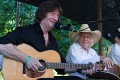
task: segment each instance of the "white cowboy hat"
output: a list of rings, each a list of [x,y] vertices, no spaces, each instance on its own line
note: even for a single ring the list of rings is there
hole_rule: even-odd
[[[93,44],[97,43],[101,37],[101,32],[98,30],[91,31],[91,30],[88,25],[89,24],[82,24],[78,32],[75,32],[69,31],[69,37],[72,42],[75,42],[76,40],[77,35],[82,32],[87,32],[92,34],[92,41],[93,39],[92,44]]]

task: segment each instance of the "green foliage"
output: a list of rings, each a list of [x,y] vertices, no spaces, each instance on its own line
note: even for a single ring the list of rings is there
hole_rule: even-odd
[[[16,16],[17,4],[16,0],[0,0],[0,36],[2,36],[6,34],[14,29],[15,29],[16,25]],[[21,3],[20,6],[20,13],[19,22],[19,26],[21,26],[33,23],[34,15],[37,8],[26,4],[25,3]],[[68,49],[71,44],[69,37],[69,32],[64,30],[58,30],[54,29],[52,32],[53,34],[56,38],[59,45],[60,52],[64,55],[64,57],[66,56],[67,52]],[[75,30],[79,30],[79,28],[80,24],[67,18],[62,16],[60,19],[60,22],[64,23],[64,25],[71,24],[77,24],[73,26],[71,27],[75,29]],[[103,53],[108,53],[106,52],[107,47],[108,47],[113,44],[110,43],[110,42],[103,38],[102,41],[103,41],[102,44]],[[96,44],[92,47],[97,51],[98,51],[98,44]],[[0,80],[2,80],[1,74],[0,76]]]
[[[65,57],[70,44],[70,41],[68,37],[68,31],[60,30],[55,30],[55,29],[52,31],[57,40],[57,41],[59,45],[60,53],[64,55],[64,57]]]
[[[104,38],[102,36],[102,55],[106,55],[107,56],[109,51],[108,48],[112,46],[112,43]],[[97,43],[91,48],[94,48],[98,54],[99,53],[98,50],[99,52],[98,48],[99,50],[98,45],[98,43]]]
[[[12,27],[16,24],[14,23],[15,17],[15,8],[14,10],[15,5],[15,1],[10,0],[6,1],[2,0],[0,0],[1,5],[0,6],[1,10],[0,8],[0,33],[1,31],[0,36],[4,35],[9,31],[11,31]],[[11,26],[9,25],[12,24]],[[9,1],[9,4],[8,2]]]
[[[34,7],[24,3],[21,3],[20,15],[20,19],[19,20],[20,26],[26,25],[32,23],[33,23],[35,12],[37,8],[38,7]]]
[[[0,80],[3,80],[2,73],[0,70]]]
[[[4,0],[0,0],[1,5],[0,6],[1,10],[0,8],[0,36],[4,35],[10,31],[12,31],[16,26],[16,18],[17,4],[16,0],[6,0],[8,1]],[[31,6],[26,4],[26,6],[24,3],[20,3],[20,7],[22,7],[20,9],[19,26],[28,25],[26,24],[32,23],[32,22],[34,18],[34,14],[36,10],[36,7]]]

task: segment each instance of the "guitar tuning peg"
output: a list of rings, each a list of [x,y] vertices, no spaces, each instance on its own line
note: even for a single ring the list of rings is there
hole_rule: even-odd
[[[100,61],[95,63],[99,64],[102,64],[104,62],[102,61]]]
[[[101,62],[96,62],[98,64]]]
[[[100,63],[103,63],[103,61],[100,61]]]

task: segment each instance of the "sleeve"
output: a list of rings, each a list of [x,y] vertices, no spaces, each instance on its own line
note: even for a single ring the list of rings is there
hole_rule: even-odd
[[[108,55],[108,57],[112,59],[113,53],[114,55],[117,50],[115,49],[115,45],[113,45]]]
[[[100,61],[100,57],[95,50],[93,50],[94,56],[94,61],[96,61],[92,63],[95,63]]]
[[[100,61],[100,57],[95,50],[91,48],[90,51],[91,56],[93,57],[88,60],[94,64],[95,64],[95,63]]]
[[[75,52],[77,52],[75,48],[77,46],[71,45],[68,51],[66,58],[66,62],[71,63],[76,63],[77,61],[77,57],[76,59],[77,54],[76,56],[77,53]]]
[[[11,43],[15,45],[17,45],[21,43],[22,42],[22,38],[23,34],[21,33],[23,33],[21,28],[19,28],[21,27],[17,28],[11,32],[10,32],[4,36],[0,38],[0,44],[7,44]]]

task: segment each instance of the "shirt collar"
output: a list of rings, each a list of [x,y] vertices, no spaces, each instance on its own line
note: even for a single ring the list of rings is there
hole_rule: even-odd
[[[35,23],[34,25],[36,33],[42,32],[43,34],[43,32],[39,23]]]
[[[42,33],[43,35],[43,32],[39,23],[34,23],[36,24],[33,24],[35,28],[34,28],[36,33]],[[49,31],[48,34],[51,35],[51,31]]]
[[[80,47],[77,48],[80,48],[84,50],[85,51],[77,41],[77,45]],[[89,52],[91,48],[88,48],[88,52]]]

